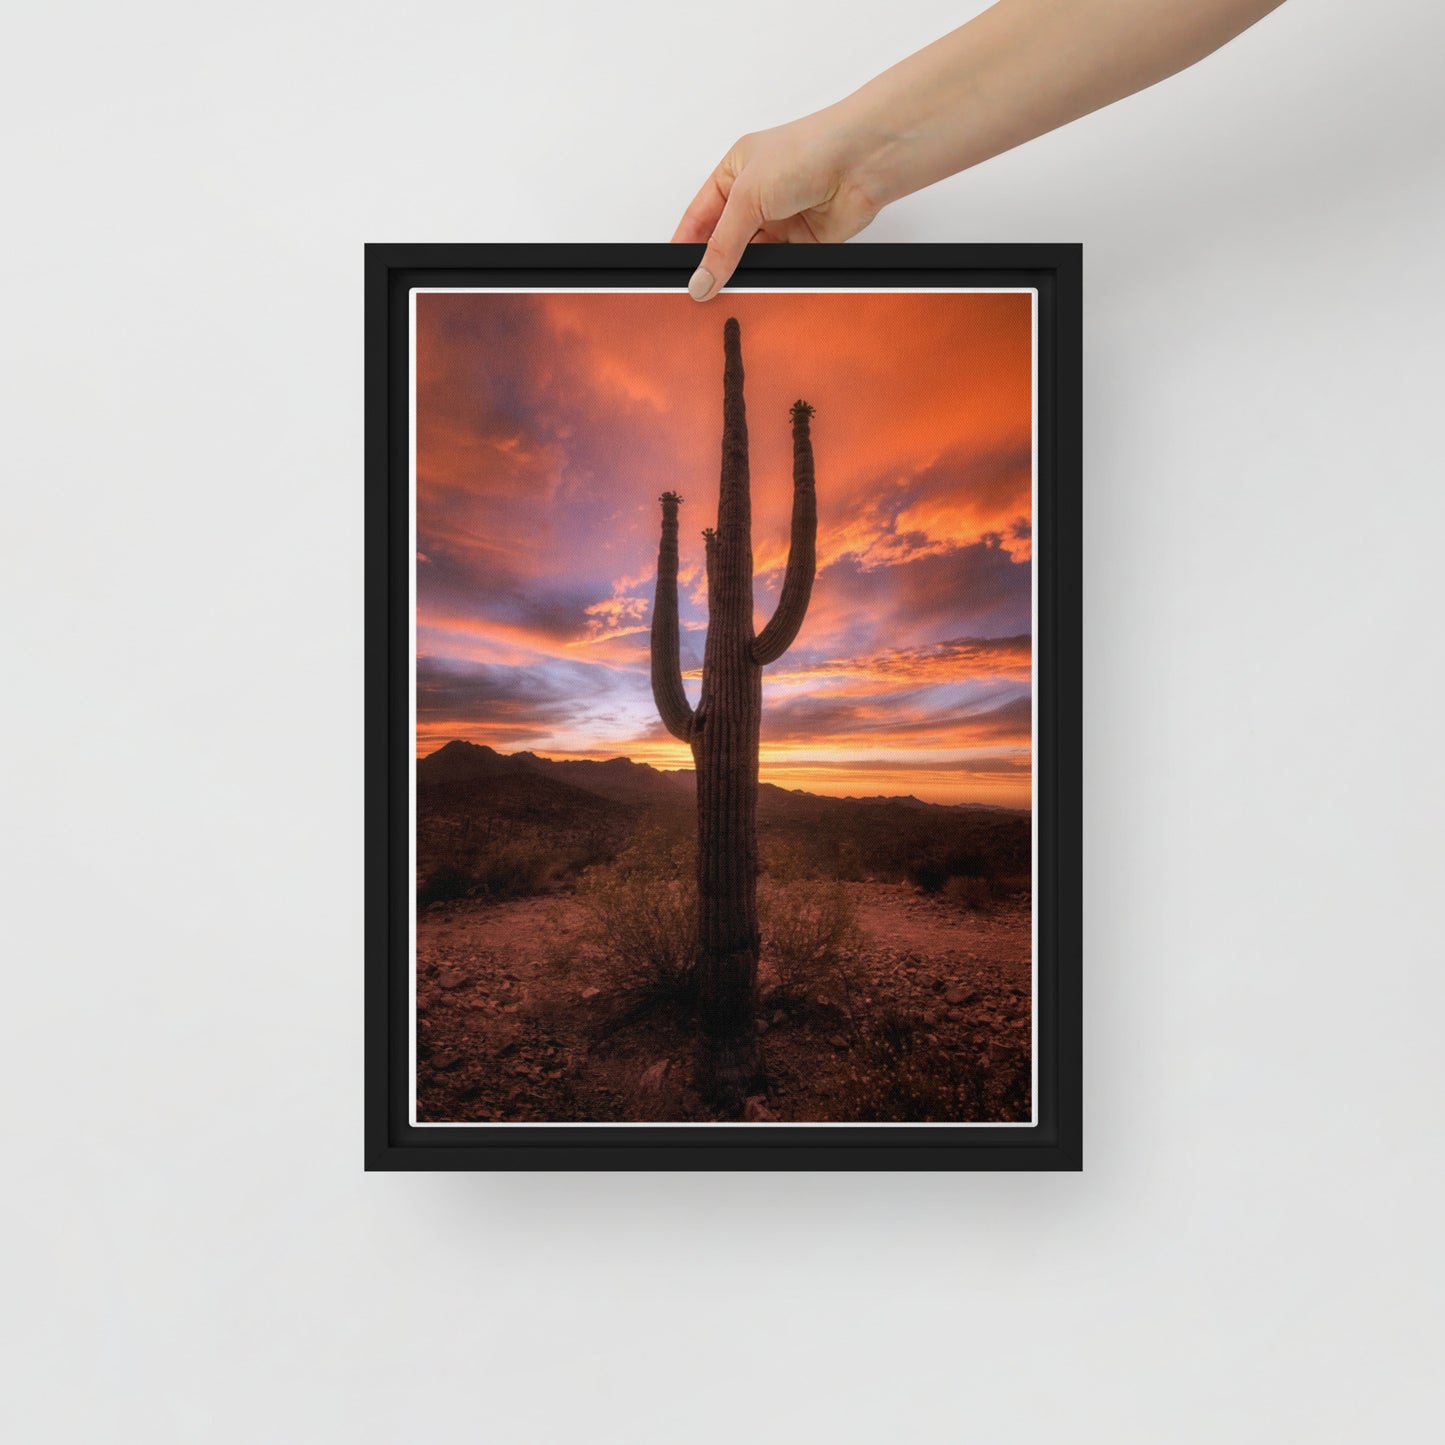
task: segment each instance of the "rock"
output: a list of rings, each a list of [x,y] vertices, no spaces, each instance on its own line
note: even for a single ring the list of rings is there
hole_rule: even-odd
[[[601,991],[598,987],[590,986],[581,990],[581,998],[584,1000],[590,1000],[599,996]]]
[[[969,991],[961,985],[953,985],[948,988],[945,994],[945,1002],[951,1005],[959,1005],[965,1003],[969,996]]]
[[[768,1108],[765,1097],[761,1095],[747,1097],[745,1101],[743,1113],[743,1119],[748,1122],[767,1122],[776,1121],[776,1115]]]
[[[779,1010],[774,1013],[771,1021],[773,1026],[779,1026],[787,1021],[787,1015],[783,1010]]]
[[[460,1053],[452,1051],[442,1051],[433,1055],[428,1061],[433,1070],[442,1071],[449,1070],[462,1060]]]
[[[643,1073],[639,1081],[639,1088],[643,1090],[660,1091],[672,1060],[664,1059],[652,1065]]]
[[[766,1032],[769,1026],[767,1020],[763,1019],[757,1019],[755,1025],[757,1033],[762,1034]]]
[[[467,982],[467,975],[459,970],[447,969],[441,971],[438,977],[438,982],[441,988],[448,990],[456,989]]]
[[[940,982],[936,975],[926,972],[919,972],[917,980],[920,986],[925,989],[934,990],[939,986]]]
[[[829,1037],[827,1041],[835,1050],[846,1050],[849,1046],[849,1041],[843,1034],[834,1034]]]
[[[951,1023],[961,1023],[965,1018],[965,1014],[960,1010],[955,1008],[951,1008],[946,1011],[945,1016],[946,1020]]]

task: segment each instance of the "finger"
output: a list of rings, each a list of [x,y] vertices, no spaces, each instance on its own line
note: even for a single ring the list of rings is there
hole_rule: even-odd
[[[741,175],[731,188],[715,228],[708,242],[701,263],[687,286],[694,300],[703,301],[716,294],[731,277],[741,260],[745,248],[763,223],[760,205]]]
[[[704,184],[684,213],[672,238],[673,243],[697,244],[706,242],[714,230],[726,202],[727,192],[719,182],[719,175],[715,172]]]

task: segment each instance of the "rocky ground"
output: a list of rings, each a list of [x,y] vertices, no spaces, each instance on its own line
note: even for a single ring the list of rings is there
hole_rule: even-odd
[[[763,959],[760,1025],[770,1086],[748,1102],[746,1117],[754,1121],[887,1120],[1027,1120],[1030,1115],[1031,1001],[1031,918],[1026,898],[974,912],[919,893],[908,884],[846,884],[865,938],[849,955],[850,987],[783,992]],[[587,940],[585,907],[572,895],[494,903],[467,899],[430,905],[418,915],[418,1117],[430,1121],[707,1120],[716,1118],[689,1088],[692,1024],[680,1002],[636,996]]]

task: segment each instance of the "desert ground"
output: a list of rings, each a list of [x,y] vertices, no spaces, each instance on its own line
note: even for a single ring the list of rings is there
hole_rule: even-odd
[[[783,987],[763,956],[759,1023],[770,1086],[748,1103],[747,1118],[795,1121],[879,1117],[1028,1119],[1031,1032],[1030,911],[1021,901],[982,914],[924,896],[907,884],[845,883],[863,937],[844,965],[853,965],[847,993],[824,977],[812,991]],[[466,899],[430,905],[418,923],[418,1035],[420,1118],[427,1120],[705,1120],[714,1117],[689,1087],[691,1027],[684,1000],[637,998],[588,938],[590,920],[576,896],[489,902]]]
[[[452,743],[418,769],[417,1116],[424,1121],[705,1121],[717,1118],[690,1087],[694,1030],[686,946],[691,898],[689,779],[627,762],[565,763]],[[744,1106],[749,1121],[1028,1121],[1031,1107],[1032,992],[1027,813],[932,807],[913,800],[838,800],[765,789],[760,801],[762,949],[758,1021],[768,1082]]]

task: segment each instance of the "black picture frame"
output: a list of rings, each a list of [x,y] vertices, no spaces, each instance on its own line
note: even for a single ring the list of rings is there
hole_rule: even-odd
[[[1029,287],[1037,290],[1036,736],[1037,1122],[1031,1126],[734,1124],[698,1126],[412,1126],[409,1122],[409,933],[408,766],[412,744],[407,677],[410,665],[408,301],[412,287],[684,287],[702,254],[698,246],[610,244],[368,244],[365,253],[365,1167],[369,1170],[874,1170],[1076,1170],[1081,1168],[1081,247],[1072,245],[851,244],[844,246],[752,246],[731,285],[738,287]]]

